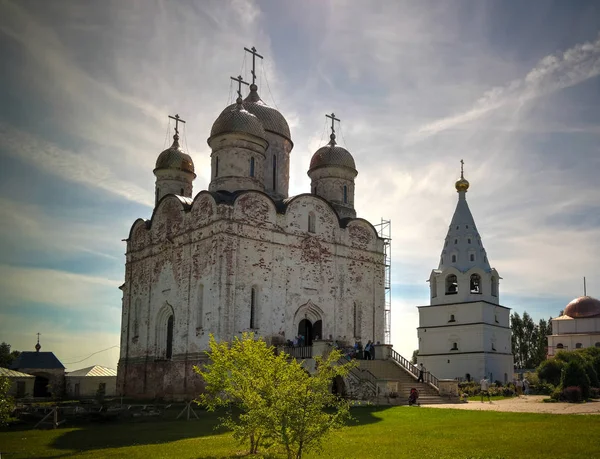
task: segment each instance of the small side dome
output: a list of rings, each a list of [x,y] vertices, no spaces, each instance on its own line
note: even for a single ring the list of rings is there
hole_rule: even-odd
[[[223,111],[214,123],[212,127],[210,137],[212,137],[222,134],[234,132],[240,132],[252,135],[266,141],[266,133],[261,123],[257,117],[245,109],[240,98],[238,98],[237,103],[233,108]]]
[[[160,153],[157,159],[155,170],[162,170],[166,169],[175,170],[180,170],[194,174],[194,165],[191,157],[182,150],[178,142],[179,137],[176,133],[173,138],[174,140],[172,146]]]
[[[326,145],[318,149],[314,154],[311,159],[309,170],[309,172],[317,168],[327,166],[340,166],[349,168],[356,172],[356,167],[355,162],[351,154],[344,148],[337,145],[335,141],[335,135],[332,133],[330,142]]]
[[[582,296],[571,301],[566,307],[563,314],[572,318],[579,318],[600,317],[600,301],[594,298],[587,296]]]

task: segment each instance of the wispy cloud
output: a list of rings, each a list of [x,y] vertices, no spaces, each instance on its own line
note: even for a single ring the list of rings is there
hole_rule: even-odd
[[[147,190],[143,189],[128,181],[119,179],[114,171],[107,166],[91,158],[82,152],[76,153],[62,148],[52,143],[43,140],[31,134],[23,132],[3,123],[0,123],[0,147],[8,154],[28,163],[34,167],[40,168],[47,172],[55,175],[62,179],[94,188],[99,188],[106,192],[120,196],[128,200],[152,207],[153,201]]]
[[[408,136],[408,139],[417,140],[478,119],[499,108],[514,104],[523,104],[533,99],[545,96],[559,90],[573,86],[600,75],[600,37],[594,41],[576,45],[564,51],[548,55],[541,59],[536,66],[522,78],[515,80],[504,86],[495,87],[486,92],[471,108],[461,113],[426,123]]]

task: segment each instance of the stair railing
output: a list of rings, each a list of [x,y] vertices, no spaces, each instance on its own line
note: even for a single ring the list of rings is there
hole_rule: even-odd
[[[394,350],[395,349],[390,349],[390,357],[397,363],[407,371],[413,374],[417,379],[420,371],[419,368]],[[439,380],[433,375],[429,372],[425,372],[423,376],[424,376],[424,382],[432,386],[439,391]]]

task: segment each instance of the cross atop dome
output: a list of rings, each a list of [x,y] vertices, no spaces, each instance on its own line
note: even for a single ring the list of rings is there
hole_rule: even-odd
[[[331,119],[331,129],[330,142],[331,146],[336,144],[335,137],[336,139],[335,133],[335,129],[334,125],[335,121],[341,122],[339,121],[342,121],[338,118],[336,118],[334,113],[332,111],[331,115],[327,114],[325,115],[326,117]]]
[[[251,72],[252,76],[252,85],[255,86],[256,76],[255,70],[256,62],[256,57],[263,59],[262,55],[258,54],[256,49],[254,46],[250,49],[244,47],[244,50],[252,54],[252,68]]]
[[[468,181],[464,178],[464,162],[461,158],[460,164],[461,162],[461,178],[455,183],[455,187],[458,193],[459,192],[466,192],[468,189],[470,185]]]

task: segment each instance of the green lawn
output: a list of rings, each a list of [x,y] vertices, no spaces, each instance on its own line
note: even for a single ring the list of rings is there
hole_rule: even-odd
[[[307,458],[460,458],[579,458],[600,457],[600,444],[597,439],[600,432],[600,417],[579,415],[553,415],[471,411],[409,407],[379,408],[354,408],[353,414],[357,422],[328,438],[323,452],[308,454]],[[201,419],[192,421],[150,420],[143,422],[126,421],[109,424],[89,424],[83,427],[52,430],[14,430],[0,432],[0,451],[3,456],[11,459],[79,457],[84,458],[219,458],[238,457],[243,449],[234,442],[229,434],[215,431],[216,415],[200,412]]]

